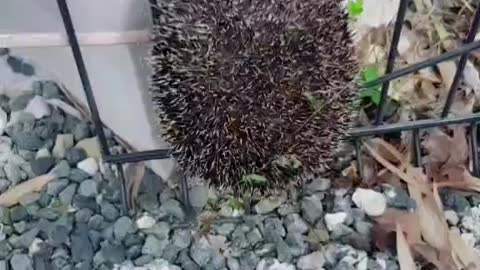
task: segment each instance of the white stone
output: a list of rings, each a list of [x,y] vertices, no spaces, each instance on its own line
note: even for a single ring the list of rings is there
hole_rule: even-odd
[[[44,241],[38,238],[35,238],[29,247],[29,255],[32,256],[42,250],[41,245]]]
[[[52,151],[53,156],[57,158],[63,159],[65,156],[67,150],[73,147],[74,143],[74,138],[73,134],[58,134],[55,141],[55,144]]]
[[[36,118],[34,119],[40,119],[51,114],[51,110],[49,106],[41,96],[34,96],[29,102],[27,106],[24,110],[25,112],[29,112],[30,113]]]
[[[297,263],[297,267],[300,269],[305,270],[316,270],[321,269],[325,262],[325,259],[323,253],[319,251],[317,251],[301,257],[300,257]]]
[[[480,225],[479,227],[480,221],[480,207],[472,207],[471,211],[469,216],[464,216],[462,219],[461,223],[463,227],[473,233],[476,238],[480,240]]]
[[[75,146],[76,147],[84,149],[87,154],[88,157],[95,158],[96,160],[100,160],[101,156],[100,148],[99,145],[98,141],[96,137],[90,137],[92,138],[87,138],[82,140],[78,142]]]
[[[444,212],[445,218],[446,218],[449,224],[454,225],[458,224],[459,220],[459,218],[456,212],[452,210],[447,210],[445,211]]]
[[[257,214],[265,214],[270,212],[274,210],[284,203],[286,200],[286,196],[270,196],[270,197],[263,199],[259,202],[256,204],[254,208]]]
[[[0,134],[1,136],[4,132],[6,127],[7,127],[8,121],[8,117],[6,113],[3,109],[0,108]]]
[[[88,158],[82,161],[81,161],[77,164],[77,168],[82,170],[89,174],[89,175],[94,176],[98,171],[99,167],[97,161],[93,158]]]
[[[36,156],[35,158],[38,159],[44,157],[50,157],[51,155],[48,149],[44,148],[41,149],[37,151]]]
[[[136,220],[136,224],[138,229],[147,229],[153,227],[155,224],[156,220],[152,217],[148,215],[144,215],[142,216]]]
[[[473,233],[463,233],[462,232],[461,237],[464,241],[466,245],[472,248],[475,246],[476,240],[476,239]]]
[[[344,212],[337,212],[339,213],[326,214],[325,217],[325,221],[327,228],[329,231],[333,231],[337,225],[341,224],[341,223],[345,222],[346,219],[348,215]]]
[[[372,216],[380,216],[385,212],[386,208],[386,199],[383,194],[370,189],[357,188],[353,195],[352,194],[352,199],[356,206],[363,210],[367,215]]]
[[[277,259],[273,259],[273,263],[270,263],[270,260],[262,259],[257,265],[255,269],[258,270],[296,270],[295,266],[291,264],[287,263],[280,263]]]
[[[143,266],[135,266],[129,261],[127,261],[119,265],[114,265],[113,269],[116,270],[181,270],[181,268],[175,265],[171,264],[167,261],[162,259],[157,259]]]
[[[359,270],[368,270],[368,258],[366,257],[364,258],[357,264],[356,269]]]

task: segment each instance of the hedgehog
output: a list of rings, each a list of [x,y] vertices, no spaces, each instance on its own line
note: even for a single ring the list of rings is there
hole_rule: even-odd
[[[243,191],[242,178],[247,175],[260,175],[266,179],[261,189],[268,190],[283,189],[288,181],[300,181],[291,178],[291,172],[300,175],[320,174],[330,167],[335,159],[335,150],[353,121],[353,103],[356,92],[355,78],[358,68],[348,24],[348,17],[339,0],[160,0],[155,7],[157,16],[154,20],[153,48],[151,52],[151,63],[153,70],[150,89],[153,105],[157,110],[163,138],[172,145],[172,150],[180,167],[188,177],[205,179],[214,187]]]

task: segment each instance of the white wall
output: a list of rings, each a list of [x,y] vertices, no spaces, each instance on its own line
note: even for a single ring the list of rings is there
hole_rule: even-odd
[[[148,86],[149,69],[146,61],[150,47],[147,43],[134,45],[96,46],[82,46],[82,51],[102,120],[119,135],[139,150],[150,150],[168,146],[157,138],[155,128],[151,128],[155,118],[150,108],[147,90]],[[150,27],[150,12],[148,0],[69,0],[68,3],[75,28],[79,33],[100,32],[113,32],[129,30],[144,30]],[[62,21],[55,0],[2,0],[2,6],[0,10],[0,35],[24,33],[64,32]],[[85,101],[84,95],[75,64],[69,47],[56,47],[44,48],[12,48],[11,53],[25,58],[34,63],[39,75],[56,78],[72,93],[80,100]],[[153,169],[164,178],[168,178],[173,168],[173,161],[169,160],[152,162]],[[0,76],[0,84],[20,85],[17,78],[9,78],[10,82],[6,82],[7,78]]]

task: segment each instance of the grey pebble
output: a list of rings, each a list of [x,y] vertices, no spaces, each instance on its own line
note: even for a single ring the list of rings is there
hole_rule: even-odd
[[[82,170],[77,168],[74,168],[70,170],[68,178],[72,181],[75,182],[79,183],[90,177],[87,173]]]
[[[0,179],[0,193],[5,192],[9,187],[11,183],[9,183],[11,182],[5,179]]]
[[[21,171],[19,166],[16,165],[9,162],[5,166],[4,164],[3,169],[7,178],[11,183],[15,184],[21,181],[22,179]]]
[[[57,179],[52,181],[47,184],[47,194],[51,195],[52,196],[56,196],[69,185],[69,180],[67,179]]]
[[[139,233],[128,233],[123,241],[123,242],[126,247],[130,247],[135,245],[139,245],[143,244],[144,240],[144,237]]]
[[[44,146],[45,141],[43,140],[38,136],[32,133],[24,132],[19,132],[12,137],[13,140],[19,149],[27,150],[32,151],[36,151],[40,149]]]
[[[129,217],[123,216],[124,217],[120,217],[114,224],[114,236],[117,240],[121,241],[125,238],[127,234],[132,228],[133,223],[131,219]]]
[[[10,217],[12,221],[12,222],[16,222],[24,220],[28,215],[27,211],[26,211],[25,207],[21,206],[16,206],[10,209]]]
[[[70,230],[65,226],[61,225],[54,225],[50,230],[48,234],[48,238],[50,243],[54,245],[59,245],[67,242],[69,239]]]
[[[147,264],[153,261],[154,259],[155,258],[151,255],[143,255],[139,257],[134,261],[134,263],[136,266],[142,266]]]
[[[318,194],[317,194],[307,197],[302,200],[301,205],[303,216],[310,224],[315,224],[318,219],[323,216],[323,210],[322,201],[321,203],[322,197]]]
[[[75,218],[76,222],[81,223],[88,223],[89,220],[93,214],[93,212],[91,209],[87,208],[83,208],[79,210],[75,213]]]
[[[74,137],[76,141],[79,141],[83,139],[91,137],[90,128],[87,122],[79,122],[75,127],[73,131]]]
[[[61,96],[60,93],[59,87],[58,86],[55,82],[51,81],[44,81],[42,84],[42,96],[47,99],[58,98]]]
[[[89,219],[88,226],[89,228],[93,230],[100,230],[104,229],[106,222],[105,224],[105,219],[103,216],[99,215],[94,215]]]
[[[75,262],[81,262],[83,261],[87,262],[91,262],[94,256],[94,252],[90,241],[87,227],[83,224],[77,224],[77,228],[76,228],[71,236],[71,248],[72,260]]]
[[[9,238],[9,241],[12,246],[16,248],[28,248],[31,244],[39,232],[39,228],[34,228],[30,230],[20,235],[21,236],[14,235]]]
[[[114,205],[106,201],[103,201],[100,206],[101,212],[102,215],[109,221],[115,221],[119,216],[119,212]]]
[[[148,235],[142,248],[142,253],[146,255],[151,255],[158,258],[161,258],[165,248],[166,248],[169,243],[167,239],[160,240],[154,236],[152,235]]]
[[[212,258],[213,254],[213,250],[210,247],[207,241],[203,238],[202,238],[198,241],[194,242],[190,248],[190,255],[193,261],[201,267],[205,267],[209,263]]]
[[[188,250],[186,249],[185,249],[181,251],[178,257],[177,262],[181,265],[182,269],[187,270],[200,270],[200,268],[189,256]]]
[[[126,257],[131,260],[133,260],[141,256],[142,252],[142,246],[140,245],[136,245],[129,247],[126,252]]]
[[[33,270],[32,262],[29,256],[25,254],[14,254],[10,260],[10,264],[11,264],[13,270]]]
[[[66,178],[69,176],[70,170],[70,166],[66,160],[60,160],[51,171],[53,173],[59,178]]]
[[[86,197],[95,197],[97,194],[98,193],[97,184],[94,180],[88,179],[82,182],[81,181],[78,191],[79,195]]]
[[[28,228],[28,226],[27,222],[23,221],[19,221],[21,222],[17,222],[13,224],[13,226],[16,232],[20,234],[24,233]]]
[[[192,234],[189,230],[185,229],[179,229],[181,230],[176,230],[173,235],[172,238],[173,245],[174,245],[179,248],[182,249],[189,247],[191,243],[192,239]]]
[[[70,166],[74,166],[81,161],[87,158],[87,155],[84,149],[82,148],[75,148],[75,147],[66,151],[65,157]]]
[[[213,228],[218,234],[226,236],[230,235],[234,230],[235,228],[235,224],[231,223],[223,223],[221,224],[215,224],[213,227]]]
[[[33,93],[29,92],[27,92],[11,99],[9,104],[10,106],[11,111],[17,111],[24,110],[30,101],[34,96]]]
[[[166,201],[161,204],[160,208],[161,212],[162,210],[164,211],[168,214],[182,221],[185,219],[185,214],[180,203],[176,200],[172,199]]]
[[[240,268],[240,269],[244,270],[255,270],[256,265],[257,265],[260,260],[257,255],[253,252],[250,251],[245,253],[239,258]]]
[[[30,162],[30,165],[33,173],[37,175],[42,175],[48,172],[55,164],[55,158],[51,157],[43,157],[39,158],[34,160],[35,161]]]
[[[6,240],[2,240],[4,241],[0,241],[0,259],[4,260],[5,259],[7,258],[10,253],[13,249],[9,242]]]
[[[64,190],[59,193],[59,198],[61,202],[65,205],[69,205],[73,202],[72,201],[77,189],[77,184],[71,183],[73,184],[68,185]]]

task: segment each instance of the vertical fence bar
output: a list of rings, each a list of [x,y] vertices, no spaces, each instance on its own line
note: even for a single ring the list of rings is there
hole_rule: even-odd
[[[478,132],[477,123],[471,123],[470,134],[471,147],[472,153],[471,152],[472,157],[472,162],[473,166],[472,171],[473,175],[478,177],[479,175],[479,164],[478,149],[478,145],[477,141],[478,137],[477,132]]]
[[[397,50],[398,44],[399,42],[405,16],[408,5],[409,0],[401,0],[398,10],[392,39],[389,52],[385,74],[388,74],[392,72],[394,67]],[[391,82],[388,81],[382,84],[381,95],[379,104],[376,115],[375,121],[375,125],[379,125],[383,120],[385,105],[387,99],[388,89]]]
[[[356,157],[356,164],[358,173],[361,179],[363,179],[364,176],[363,171],[363,163],[362,159],[361,152],[360,138],[355,138],[354,142]]]
[[[458,64],[448,95],[441,116],[443,118],[447,117],[453,102],[456,92],[458,86],[462,77],[462,75],[469,57],[469,53],[464,53],[461,57]],[[480,22],[480,5],[478,5],[476,10],[475,15],[470,27],[465,43],[466,44],[473,42],[477,33]]]
[[[95,128],[96,134],[99,141],[103,157],[110,155],[110,153],[100,117],[86,68],[82,55],[78,41],[76,37],[75,30],[72,22],[70,13],[67,4],[65,0],[57,0],[57,4],[59,8],[65,29],[72,52],[78,71],[90,111]]]
[[[421,149],[420,142],[419,129],[415,129],[412,133],[413,141],[413,151],[414,155],[413,157],[413,161],[416,167],[421,167]]]
[[[125,175],[123,169],[123,167],[121,163],[117,163],[116,166],[118,171],[118,175],[120,179],[122,186],[121,184],[122,202],[123,210],[125,215],[128,215],[129,206],[128,199],[128,193],[126,187],[126,180]]]

